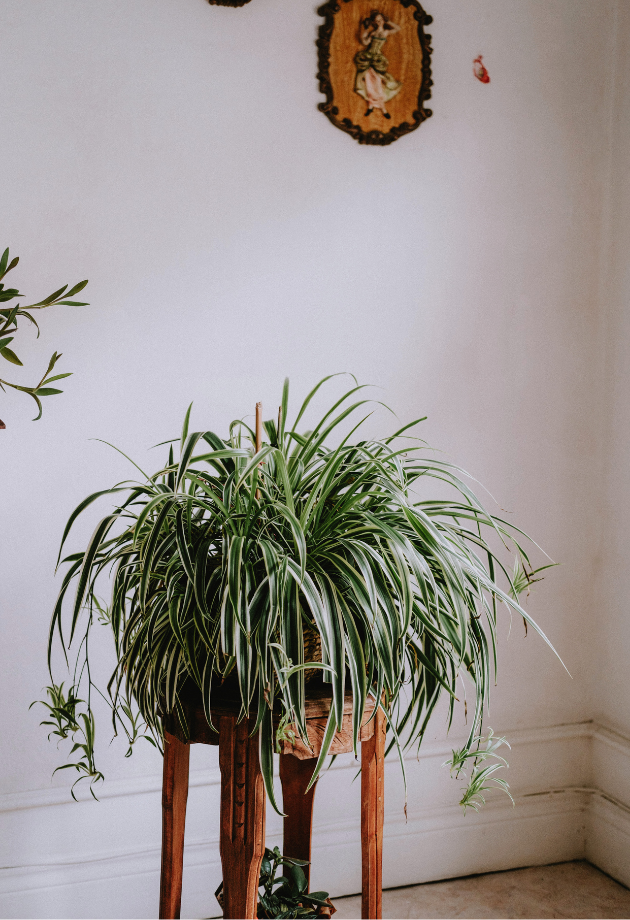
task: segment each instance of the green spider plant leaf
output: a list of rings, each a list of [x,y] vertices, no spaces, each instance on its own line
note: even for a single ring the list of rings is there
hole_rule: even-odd
[[[273,732],[272,713],[270,709],[266,708],[262,719],[262,723],[260,729],[259,754],[261,771],[265,788],[271,804],[275,812],[282,817],[286,817],[285,813],[281,811],[276,801],[273,778]]]

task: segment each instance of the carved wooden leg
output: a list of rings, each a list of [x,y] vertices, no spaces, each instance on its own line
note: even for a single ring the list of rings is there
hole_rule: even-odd
[[[238,918],[242,920],[254,920],[257,915],[257,896],[261,864],[264,851],[265,827],[265,794],[258,753],[258,736],[248,738],[255,722],[244,719],[237,725],[235,716],[221,716],[219,728],[219,757],[221,773],[221,802],[220,847],[223,875],[224,918]]]
[[[386,726],[384,713],[379,709],[374,718],[374,736],[361,744],[361,825],[362,847],[362,919],[367,920],[379,920],[382,916],[382,851],[384,808],[384,759]]]
[[[313,809],[316,784],[306,793],[305,792],[317,761],[313,759],[302,760],[292,754],[281,753],[280,758],[280,775],[283,797],[283,809],[287,816],[284,820],[284,832],[283,855],[311,863],[311,842]],[[308,865],[303,868],[308,881],[310,876]]]
[[[176,920],[180,917],[181,901],[186,810],[189,780],[189,761],[190,747],[165,731],[164,737],[163,787],[162,794],[162,851],[159,916],[161,920]]]

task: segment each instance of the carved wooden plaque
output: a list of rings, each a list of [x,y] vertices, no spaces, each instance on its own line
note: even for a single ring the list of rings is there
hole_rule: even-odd
[[[318,42],[319,85],[327,100],[318,106],[336,126],[363,144],[387,145],[418,127],[432,112],[424,107],[424,102],[431,97],[430,36],[424,32],[424,26],[432,23],[432,17],[426,14],[417,0],[328,0],[317,11],[326,21],[320,26]]]

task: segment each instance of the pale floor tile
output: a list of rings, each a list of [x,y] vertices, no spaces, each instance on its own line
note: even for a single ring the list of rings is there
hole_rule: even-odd
[[[415,917],[430,920],[464,918],[479,920],[518,918],[570,918],[574,920],[581,918],[612,920],[630,917],[630,891],[586,862],[581,861],[548,866],[512,870],[385,891],[383,895],[383,918],[390,920],[410,920]],[[361,896],[334,899],[338,912],[333,920],[353,920],[361,916]]]

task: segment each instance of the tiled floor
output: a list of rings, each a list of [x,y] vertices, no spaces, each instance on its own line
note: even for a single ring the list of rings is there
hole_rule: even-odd
[[[630,891],[586,862],[573,862],[547,866],[506,871],[385,891],[383,895],[383,918],[434,918],[488,920],[492,918],[557,918],[583,918],[613,920],[630,917]],[[359,896],[334,899],[338,911],[334,920],[352,920],[361,916],[361,901]]]

